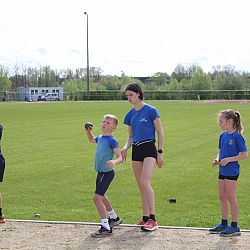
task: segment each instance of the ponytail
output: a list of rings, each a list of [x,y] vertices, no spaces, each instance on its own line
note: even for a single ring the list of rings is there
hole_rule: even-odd
[[[241,122],[241,116],[239,111],[235,111],[235,116],[236,118],[234,122],[234,125],[237,131],[240,131],[238,132],[243,133],[244,129],[244,128]]]

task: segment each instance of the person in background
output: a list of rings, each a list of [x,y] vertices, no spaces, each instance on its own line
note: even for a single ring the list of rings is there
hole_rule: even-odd
[[[239,208],[236,196],[237,180],[239,176],[240,172],[240,168],[239,161],[247,159],[248,157],[247,147],[246,146],[245,141],[242,135],[243,130],[243,126],[241,120],[241,116],[239,112],[229,109],[221,112],[219,116],[219,124],[221,128],[224,132],[220,135],[219,140],[219,152],[216,158],[212,162],[212,166],[219,165],[219,178],[218,182],[219,190],[219,195],[221,206],[221,214],[222,218],[221,223],[217,225],[213,228],[209,229],[209,233],[217,233],[223,236],[232,236],[241,234],[240,229],[238,226],[238,218]],[[231,212],[232,221],[230,226],[228,226],[228,204],[229,204]]]

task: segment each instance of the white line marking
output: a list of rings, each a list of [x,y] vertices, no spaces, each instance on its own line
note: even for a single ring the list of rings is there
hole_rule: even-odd
[[[53,221],[35,220],[28,220],[10,219],[6,219],[6,221],[15,222],[24,222],[39,223],[56,224],[72,224],[89,225],[100,225],[100,223],[88,222],[79,222],[61,221]],[[159,229],[177,229],[194,230],[201,230],[208,231],[209,228],[188,227],[187,227],[169,226],[158,226]],[[141,227],[141,226],[134,224],[121,224],[118,226],[127,227]],[[241,232],[250,232],[250,230],[242,230],[241,228]]]

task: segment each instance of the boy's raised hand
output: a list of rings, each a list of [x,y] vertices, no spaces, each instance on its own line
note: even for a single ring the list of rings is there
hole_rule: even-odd
[[[93,126],[94,125],[90,122],[87,122],[84,124],[85,130],[92,130]]]

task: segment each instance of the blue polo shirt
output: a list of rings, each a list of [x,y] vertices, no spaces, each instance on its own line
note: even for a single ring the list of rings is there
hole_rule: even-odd
[[[159,113],[157,109],[154,107],[150,105],[145,103],[143,107],[139,110],[138,111],[134,108],[129,111],[126,115],[124,119],[124,124],[131,126],[132,132],[132,139],[133,143],[142,142],[142,141],[151,140],[155,141],[155,128],[154,123],[155,119],[159,117]]]
[[[106,162],[113,159],[114,153],[113,149],[119,147],[119,144],[117,140],[111,135],[109,136],[100,135],[95,138],[97,146],[96,147],[95,166],[95,170],[99,172],[107,172],[112,171],[114,170],[105,166]]]
[[[243,152],[247,152],[247,149],[244,138],[237,130],[235,133],[229,134],[228,132],[224,132],[220,135],[219,140],[219,150],[220,148],[219,160],[229,157],[237,156],[238,154]],[[238,161],[234,161],[236,162],[231,162],[224,166],[220,166],[219,169],[219,173],[220,175],[229,176],[235,176],[239,175],[240,171],[240,166]]]

